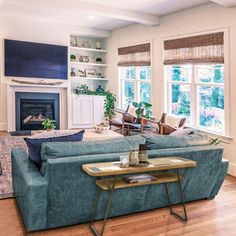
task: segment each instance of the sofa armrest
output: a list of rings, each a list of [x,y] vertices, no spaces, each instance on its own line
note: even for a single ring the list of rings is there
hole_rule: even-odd
[[[28,231],[43,229],[46,227],[47,219],[46,215],[47,209],[47,181],[41,175],[39,171],[33,163],[29,159],[25,150],[21,149],[12,149],[12,167],[13,187],[15,196],[23,218],[26,229]]]
[[[213,199],[218,193],[219,192],[222,185],[227,174],[228,167],[229,163],[229,161],[223,158],[222,161],[220,172],[217,178],[216,183],[209,197],[209,199]]]

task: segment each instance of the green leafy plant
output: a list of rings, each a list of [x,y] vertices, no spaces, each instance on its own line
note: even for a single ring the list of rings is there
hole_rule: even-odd
[[[222,142],[218,139],[220,138],[212,138],[211,140],[210,138],[209,144],[212,145],[217,145]]]
[[[74,93],[78,95],[84,94],[87,95],[95,95],[104,96],[106,97],[104,107],[105,108],[104,115],[105,118],[108,119],[112,118],[115,114],[114,111],[116,99],[116,97],[112,92],[108,91],[96,91],[90,90],[88,86],[84,84],[85,85],[81,85],[74,90]]]
[[[72,60],[76,60],[76,55],[72,54],[71,56],[70,54],[70,59]]]
[[[102,58],[98,58],[100,57],[96,58],[96,63],[102,63]]]
[[[135,110],[137,117],[137,118],[141,118],[143,117],[149,119],[151,118],[152,112],[152,104],[151,104],[144,102],[133,102],[133,106],[136,108],[136,112]]]
[[[45,130],[46,129],[55,129],[56,128],[55,121],[49,118],[45,119],[42,123],[42,124]]]

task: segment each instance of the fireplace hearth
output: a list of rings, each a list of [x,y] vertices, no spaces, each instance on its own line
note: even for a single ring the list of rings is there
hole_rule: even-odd
[[[55,123],[58,130],[60,128],[59,111],[59,93],[42,93],[20,92],[16,92],[16,130],[39,130],[43,129],[42,123],[45,119],[49,118],[55,120]]]

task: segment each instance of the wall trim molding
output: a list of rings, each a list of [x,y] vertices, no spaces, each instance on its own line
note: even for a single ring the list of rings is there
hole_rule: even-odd
[[[232,176],[236,177],[236,164],[235,164],[231,162],[229,162],[228,174]]]
[[[7,123],[0,123],[0,131],[7,131]]]

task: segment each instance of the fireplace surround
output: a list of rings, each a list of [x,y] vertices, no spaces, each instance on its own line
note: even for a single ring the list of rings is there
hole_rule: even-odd
[[[13,81],[9,81],[7,84],[7,120],[7,131],[9,132],[13,132],[17,130],[16,125],[16,106],[17,108],[16,99],[16,94],[19,93],[38,93],[42,94],[43,98],[52,99],[52,98],[45,97],[45,94],[56,94],[59,98],[58,107],[59,105],[59,118],[58,120],[59,124],[57,128],[60,127],[60,130],[67,130],[68,128],[68,123],[71,118],[70,113],[70,103],[67,102],[70,101],[70,95],[71,89],[69,85],[65,82],[61,84],[55,85],[45,85],[31,84],[17,83]],[[36,98],[31,97],[31,101],[33,99],[38,99]]]
[[[16,107],[15,105],[16,123],[16,130],[38,130],[43,129],[42,121],[48,118],[55,120],[56,128],[60,130],[60,118],[59,114],[60,112],[60,108],[59,93],[49,93],[27,92],[15,92],[15,100]]]

